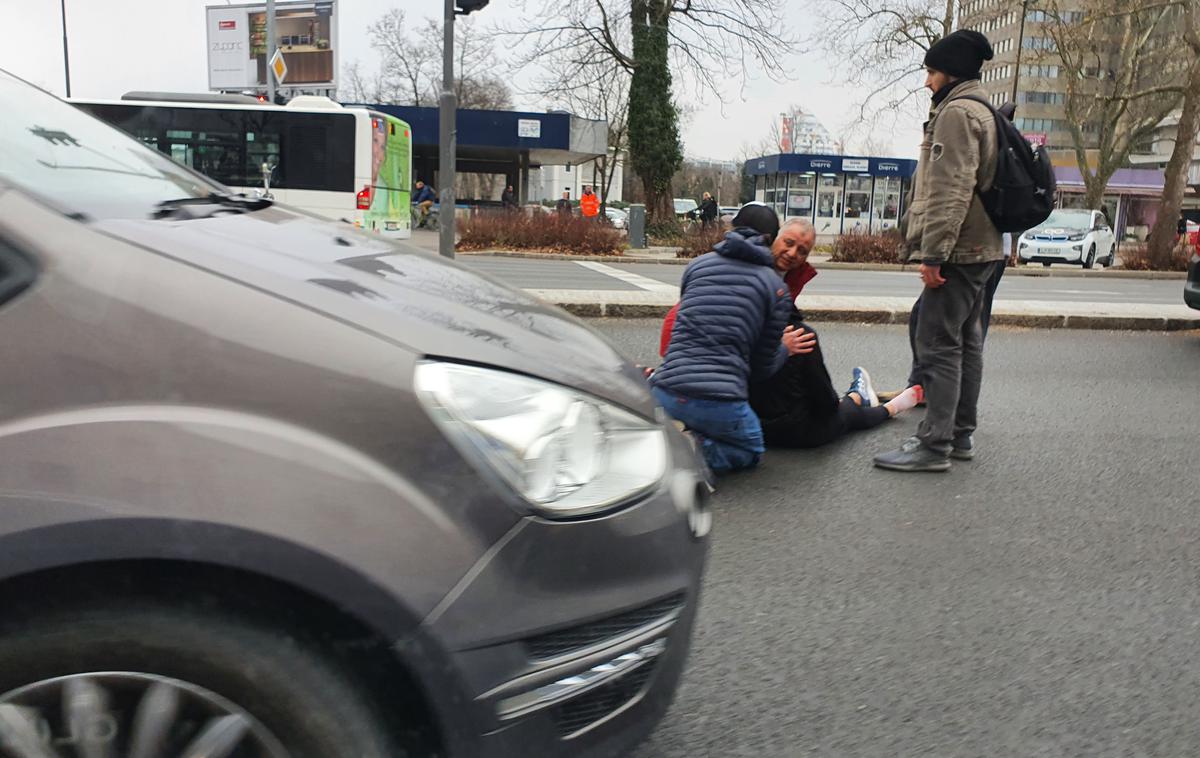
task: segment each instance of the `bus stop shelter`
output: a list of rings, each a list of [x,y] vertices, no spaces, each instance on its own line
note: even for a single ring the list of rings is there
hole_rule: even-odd
[[[514,186],[522,203],[529,201],[529,170],[543,166],[581,164],[603,157],[607,151],[608,122],[585,119],[563,112],[546,113],[459,109],[456,116],[457,138],[457,171],[461,174],[504,175],[506,183]],[[439,108],[370,104],[357,104],[407,121],[413,131],[413,180],[422,179],[440,188],[437,172],[439,157]],[[457,198],[463,203],[481,198]]]

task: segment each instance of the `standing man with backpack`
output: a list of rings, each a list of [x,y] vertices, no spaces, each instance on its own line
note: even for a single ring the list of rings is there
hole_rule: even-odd
[[[926,86],[934,93],[907,214],[901,224],[908,261],[919,261],[924,286],[916,331],[916,353],[922,367],[927,411],[916,435],[903,443],[899,449],[874,457],[875,466],[898,471],[944,471],[950,468],[950,456],[967,459],[974,455],[973,437],[983,369],[981,317],[986,297],[985,288],[997,265],[1005,265],[1001,234],[985,206],[984,197],[996,178],[999,141],[997,123],[980,80],[982,64],[994,56],[988,38],[972,30],[959,30],[931,45],[925,57]]]

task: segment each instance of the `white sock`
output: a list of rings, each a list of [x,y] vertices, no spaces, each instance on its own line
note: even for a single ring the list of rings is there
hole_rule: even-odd
[[[885,404],[885,406],[891,411],[892,415],[897,415],[916,406],[923,394],[921,386],[917,385],[907,389]]]

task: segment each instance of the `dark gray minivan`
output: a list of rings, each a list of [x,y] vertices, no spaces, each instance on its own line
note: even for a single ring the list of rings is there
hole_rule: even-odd
[[[0,575],[0,755],[146,757],[610,756],[622,754],[649,732],[668,706],[687,653],[706,550],[706,491],[691,447],[657,410],[641,377],[608,343],[564,313],[441,259],[253,198],[235,195],[41,90],[0,71]]]

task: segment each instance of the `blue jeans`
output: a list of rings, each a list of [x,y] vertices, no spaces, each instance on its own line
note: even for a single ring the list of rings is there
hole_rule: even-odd
[[[699,437],[704,458],[714,473],[723,474],[735,470],[753,468],[758,464],[765,449],[761,426],[758,418],[747,401],[714,400],[695,398],[679,395],[654,387],[651,393],[671,417],[681,422]]]

